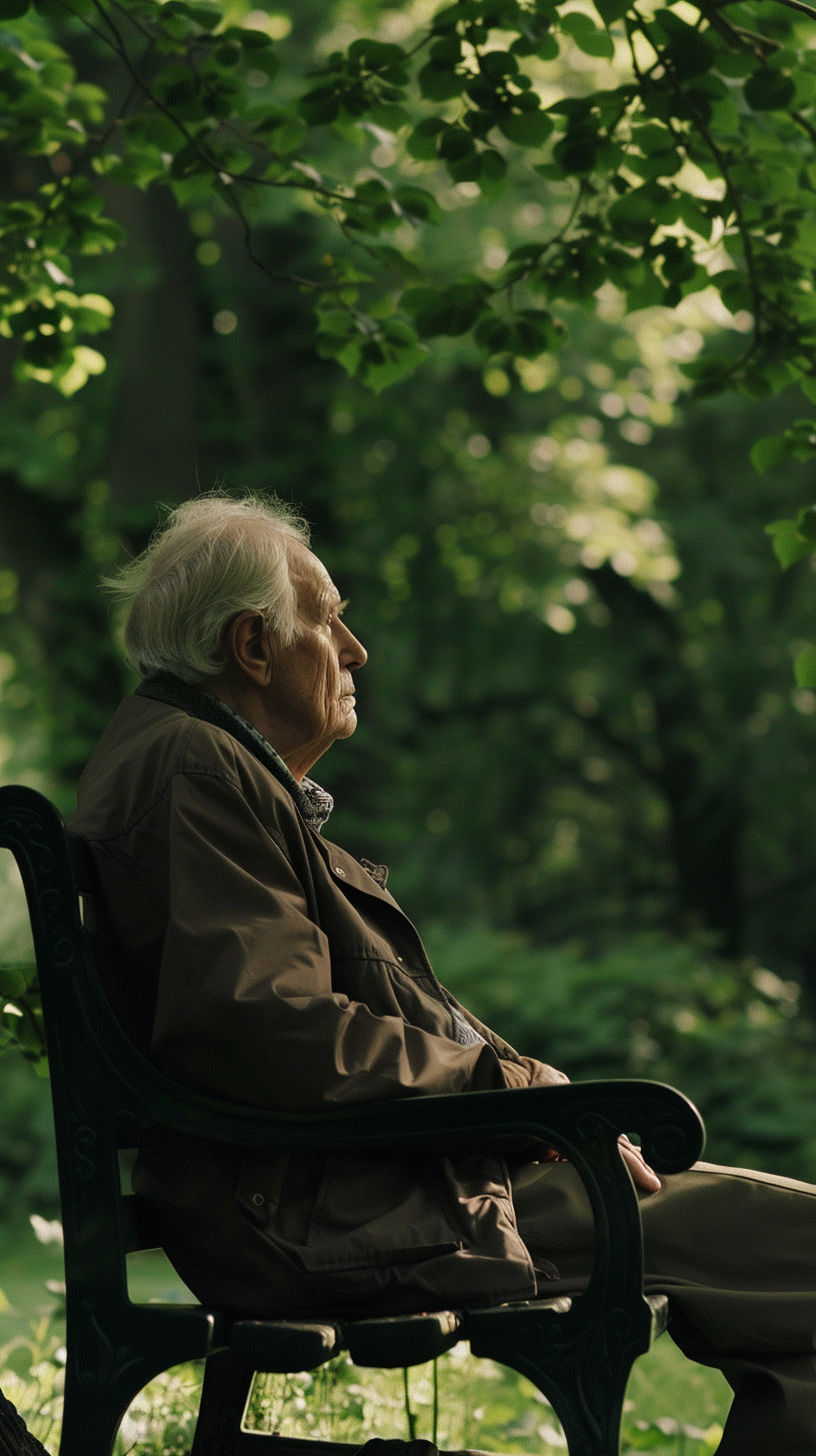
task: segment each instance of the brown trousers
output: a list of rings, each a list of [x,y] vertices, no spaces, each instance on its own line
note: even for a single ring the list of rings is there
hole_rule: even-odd
[[[719,1449],[721,1456],[816,1456],[816,1186],[791,1179],[700,1162],[686,1173],[665,1177],[660,1192],[641,1195],[647,1292],[669,1294],[671,1310],[669,1331],[682,1351],[694,1361],[719,1367],[736,1392]],[[592,1258],[593,1222],[588,1200],[575,1170],[567,1163],[526,1165],[512,1180],[519,1229],[533,1256],[555,1263],[562,1278],[546,1285],[547,1295],[576,1289],[586,1282]]]

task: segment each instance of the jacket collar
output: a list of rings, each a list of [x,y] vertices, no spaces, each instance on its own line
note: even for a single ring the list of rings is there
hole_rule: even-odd
[[[135,695],[145,697],[179,709],[228,733],[255,757],[288,790],[306,824],[320,834],[334,807],[332,796],[312,779],[305,778],[299,784],[283,760],[258,730],[241,715],[212,695],[166,672],[160,672],[144,680],[135,691]]]

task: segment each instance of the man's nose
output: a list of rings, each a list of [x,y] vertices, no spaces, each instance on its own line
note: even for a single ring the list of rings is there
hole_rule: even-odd
[[[367,660],[367,651],[359,641],[344,624],[341,624],[345,639],[341,647],[340,658],[342,666],[352,671],[364,665]]]

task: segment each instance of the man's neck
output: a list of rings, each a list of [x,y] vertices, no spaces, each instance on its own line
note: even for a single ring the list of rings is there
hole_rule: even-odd
[[[258,732],[273,749],[286,766],[296,782],[300,784],[317,759],[286,742],[286,729],[269,710],[259,691],[250,683],[237,683],[224,677],[206,679],[198,689],[209,694],[237,713]]]

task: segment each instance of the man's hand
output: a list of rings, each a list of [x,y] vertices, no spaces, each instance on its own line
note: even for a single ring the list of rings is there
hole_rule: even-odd
[[[629,1169],[631,1176],[636,1187],[648,1193],[655,1192],[661,1188],[660,1179],[646,1163],[639,1148],[632,1144],[626,1135],[621,1134],[618,1141],[623,1159]]]
[[[502,1070],[508,1087],[561,1085],[570,1082],[565,1073],[529,1057],[522,1057],[519,1063],[502,1062]],[[618,1139],[621,1154],[629,1170],[636,1188],[648,1193],[657,1192],[662,1186],[659,1178],[645,1161],[639,1148],[634,1145],[624,1133]],[[535,1156],[538,1161],[567,1161],[559,1152],[542,1144],[536,1149]]]
[[[550,1086],[561,1085],[569,1083],[569,1077],[563,1072],[549,1065],[532,1058],[524,1058],[530,1069],[530,1086]]]
[[[533,1058],[524,1056],[517,1062],[507,1060],[501,1063],[501,1069],[506,1085],[511,1088],[534,1086],[551,1086],[567,1084],[569,1080],[566,1074]]]

